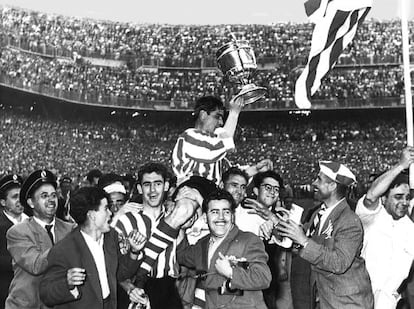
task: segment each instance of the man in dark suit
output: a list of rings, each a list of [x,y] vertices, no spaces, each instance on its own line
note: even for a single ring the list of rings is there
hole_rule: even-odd
[[[92,309],[98,308],[103,309],[117,309],[117,277],[121,281],[133,276],[139,265],[138,254],[145,242],[145,237],[134,230],[128,236],[129,254],[121,255],[119,250],[117,233],[108,225],[112,214],[109,209],[108,196],[103,189],[95,187],[85,187],[76,192],[70,200],[71,204],[70,214],[79,226],[69,234],[69,235],[50,250],[48,257],[48,266],[40,285],[40,297],[44,303],[55,308]]]
[[[291,238],[299,247],[299,255],[311,264],[311,283],[314,299],[319,301],[321,309],[354,308],[368,309],[373,307],[373,296],[369,276],[363,259],[360,255],[363,243],[363,230],[361,222],[358,217],[350,208],[345,198],[348,187],[355,182],[355,177],[351,171],[343,165],[335,162],[323,161],[320,164],[320,171],[317,178],[313,184],[315,188],[315,196],[323,202],[319,210],[314,212],[309,225],[305,226],[305,231],[297,224],[289,220],[285,222],[281,221],[277,226],[280,235]]]
[[[47,267],[47,255],[53,244],[65,237],[73,229],[73,224],[67,223],[55,217],[58,201],[56,190],[57,185],[55,176],[49,170],[37,170],[30,175],[23,184],[21,189],[19,198],[22,205],[33,210],[33,217],[10,228],[7,233],[7,248],[12,256],[14,275],[5,305],[6,309],[31,309],[48,308],[40,301],[39,294],[39,285],[41,277]]]
[[[12,259],[10,254],[7,249],[7,245],[6,234],[9,228],[27,218],[27,215],[23,213],[24,209],[19,200],[20,189],[22,184],[22,178],[17,175],[7,175],[0,179],[0,236],[0,309],[4,309],[5,301],[7,297],[10,284],[13,278]]]

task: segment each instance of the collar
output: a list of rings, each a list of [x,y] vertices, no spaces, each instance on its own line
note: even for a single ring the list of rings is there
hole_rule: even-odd
[[[23,212],[20,216],[20,221],[6,213],[6,211],[3,211],[4,214],[14,225],[23,221],[29,217],[24,213]]]
[[[322,212],[322,215],[325,217],[329,216],[330,212],[331,214],[333,210],[341,203],[346,199],[344,198],[342,198],[342,199],[335,203],[333,206],[328,207],[327,208],[325,204],[322,204],[321,208]],[[324,210],[322,209],[325,208]]]
[[[80,232],[81,234],[84,238],[87,244],[88,244],[92,243],[96,245],[96,244],[102,247],[103,246],[104,234],[104,232],[97,241],[92,237],[88,234],[84,232],[80,229]]]
[[[52,222],[48,224],[49,223],[46,223],[38,218],[34,216],[33,217],[33,218],[35,221],[36,222],[41,226],[42,226],[44,229],[46,225],[50,225],[55,226],[55,216]]]

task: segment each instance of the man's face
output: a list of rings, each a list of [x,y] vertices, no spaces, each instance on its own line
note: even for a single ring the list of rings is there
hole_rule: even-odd
[[[9,190],[8,189],[5,200],[1,200],[1,203],[4,208],[5,212],[13,217],[17,217],[21,215],[24,211],[24,207],[20,204],[19,196],[20,192],[20,188],[13,188]]]
[[[110,207],[112,212],[114,213],[118,211],[125,203],[125,196],[123,193],[117,192],[113,192],[109,194],[110,198]]]
[[[206,216],[208,225],[210,232],[213,236],[221,238],[226,236],[233,226],[234,222],[234,214],[231,210],[231,204],[226,200],[211,200],[208,204],[208,210]]]
[[[327,199],[332,193],[332,186],[331,188],[333,181],[331,179],[321,172],[320,171],[317,177],[317,178],[312,184],[314,187],[315,198],[320,201],[323,201]]]
[[[33,196],[28,199],[29,206],[33,208],[33,212],[35,216],[41,220],[49,223],[53,220],[56,213],[58,203],[58,199],[56,191],[53,185],[49,184],[43,184],[34,192]]]
[[[239,205],[244,198],[246,194],[246,188],[247,182],[245,178],[243,176],[239,175],[231,175],[228,179],[224,184],[224,189],[232,195],[236,203],[236,205]]]
[[[208,132],[214,133],[215,129],[216,129],[223,126],[224,122],[223,120],[224,116],[224,111],[219,109],[214,110],[210,112],[211,113],[206,112],[202,122],[202,129]]]
[[[398,220],[405,216],[408,212],[409,203],[410,199],[410,190],[408,184],[402,184],[397,187],[393,188],[389,191],[388,195],[384,197],[383,202],[384,206],[388,213],[392,216],[394,220]]]
[[[93,210],[93,215],[92,219],[94,223],[96,228],[101,232],[104,233],[109,232],[110,228],[109,222],[111,218],[112,214],[112,213],[109,208],[108,200],[104,197],[100,202],[100,204],[98,210]]]
[[[159,174],[153,172],[149,174],[144,174],[141,183],[138,187],[139,192],[143,195],[143,204],[152,207],[159,207],[162,205],[164,194],[168,189],[168,182],[165,182],[164,178]]]
[[[276,179],[269,177],[265,178],[264,178],[259,188],[255,188],[255,192],[258,196],[257,200],[262,204],[268,207],[272,206],[278,199],[279,197],[280,184],[279,183]]]

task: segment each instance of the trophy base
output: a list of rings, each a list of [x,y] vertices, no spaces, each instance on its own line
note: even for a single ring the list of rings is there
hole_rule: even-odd
[[[266,88],[262,87],[259,87],[253,84],[247,84],[242,87],[241,91],[237,94],[235,98],[237,98],[242,97],[244,101],[244,105],[251,104],[259,100],[265,96],[267,92]]]

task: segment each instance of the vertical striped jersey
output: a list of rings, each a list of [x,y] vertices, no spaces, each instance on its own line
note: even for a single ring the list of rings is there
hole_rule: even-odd
[[[192,176],[200,176],[208,179],[219,185],[223,170],[229,167],[229,162],[225,159],[228,150],[235,148],[234,142],[232,137],[221,137],[221,134],[225,132],[223,128],[219,128],[213,133],[204,132],[198,129],[190,128],[180,135],[177,141],[172,154],[172,167],[174,172],[177,177],[177,183],[180,184]]]
[[[155,230],[160,221],[164,216],[163,212],[155,221],[141,212],[128,212],[118,218],[118,219],[115,225],[115,229],[121,237],[125,239],[134,228],[149,239]],[[173,277],[177,277],[176,250],[176,239],[169,243],[167,248],[156,259],[155,264],[149,274],[153,278]],[[121,251],[121,253],[126,254],[126,252]]]

